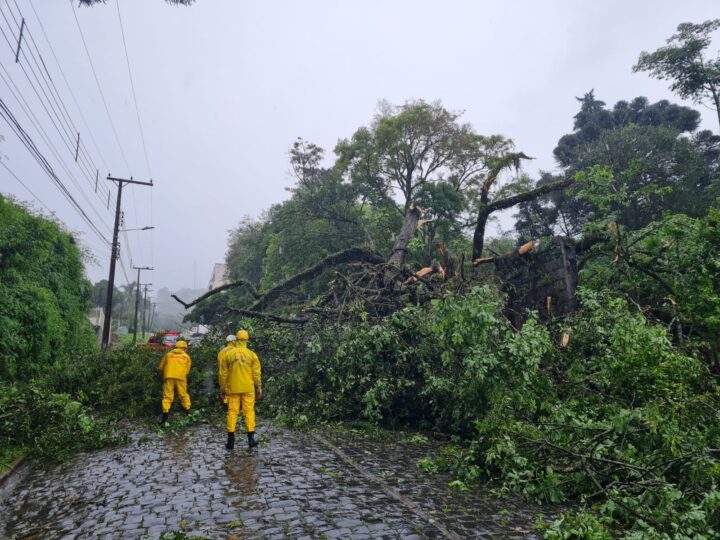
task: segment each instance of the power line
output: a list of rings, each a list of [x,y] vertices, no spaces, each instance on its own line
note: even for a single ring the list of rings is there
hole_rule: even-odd
[[[49,72],[29,26],[25,23],[25,31],[37,53],[37,58],[29,46],[21,49],[21,53],[42,91],[58,121],[62,127],[69,143],[64,141],[71,155],[75,154],[78,165],[91,186],[93,186],[93,172],[99,169],[94,163],[81,142],[79,131],[75,125],[61,96]],[[19,28],[18,20],[8,4],[8,10],[15,24]],[[28,60],[27,54],[28,52],[41,76],[39,76]],[[12,28],[3,10],[2,14],[12,33]],[[20,18],[24,20],[24,16],[14,0]],[[103,192],[96,195],[102,200],[108,194]],[[47,87],[50,97],[43,87],[43,81]],[[75,132],[79,136],[75,144]],[[32,86],[32,81],[28,78]]]
[[[63,136],[63,131],[59,128],[52,115],[48,109],[29,75],[25,69],[23,63],[19,63],[20,67],[28,81],[43,108],[50,119],[66,147],[72,154],[72,147]],[[67,173],[70,179],[104,226],[110,230],[97,210],[87,197],[84,191],[77,182],[73,174],[72,175],[55,149],[56,156]],[[62,122],[59,115],[52,105],[35,71],[27,60],[27,57],[23,49],[22,53],[29,68],[43,93],[58,121]],[[13,46],[1,25],[0,30],[12,52]],[[0,6],[0,13],[7,24],[12,36],[12,28],[2,8]],[[11,81],[12,78],[3,65],[3,69]]]
[[[46,41],[51,51],[58,68],[63,78],[83,122],[96,149],[101,160],[107,169],[109,168],[105,159],[100,150],[92,131],[89,126],[76,97],[63,70],[60,62],[55,53],[49,38],[35,7],[32,0],[29,0],[32,9]],[[127,233],[123,234],[125,242],[123,246],[132,267],[133,258]],[[37,45],[32,35],[30,33],[30,38],[44,67],[49,79],[52,81],[51,75],[47,72],[47,68]],[[110,189],[102,183],[100,183],[100,190],[103,196],[107,196]],[[80,144],[78,149],[83,150],[88,159],[92,162],[92,158],[90,157],[87,149],[84,145]],[[124,276],[128,279],[127,273],[122,262],[120,258]],[[132,193],[135,212],[137,215],[137,211],[134,198],[134,193]],[[15,0],[13,0],[18,11],[22,14],[20,9]],[[90,60],[91,67],[94,71],[94,66]],[[93,163],[91,167],[95,167],[97,175],[97,168]],[[101,98],[105,98],[101,91]],[[137,112],[137,101],[135,98],[136,108]],[[56,92],[59,93],[53,82]],[[143,135],[141,123],[141,135]],[[81,31],[81,37],[84,39]],[[134,92],[134,84],[133,86],[133,94]],[[97,188],[97,180],[96,182],[96,190]],[[122,254],[118,254],[121,258]]]
[[[40,203],[46,210],[52,214],[52,212],[48,206],[20,179],[7,165],[4,160],[0,160],[0,164],[8,171],[8,173],[24,187],[26,191],[28,191],[32,197]]]
[[[0,29],[10,50],[16,56],[21,54],[32,76],[28,72],[22,62],[19,66],[66,148],[74,158],[81,172],[92,186],[95,172],[95,193],[99,197],[110,193],[109,188],[98,185],[98,171],[88,150],[49,71],[34,37],[27,26],[17,1],[12,0],[23,23],[21,32],[25,31],[32,46],[18,47],[17,51],[0,24]],[[33,156],[95,233],[107,243],[95,223],[87,214],[53,170],[50,164],[1,99],[1,114]],[[105,227],[109,229],[93,204],[87,198],[47,133],[6,69],[0,64],[8,79],[2,78],[37,131],[54,154],[60,164]],[[95,68],[75,9],[71,6],[84,48],[119,150],[126,165],[130,169]],[[106,167],[106,162],[75,96],[34,6],[30,0],[31,5],[46,41],[90,137]],[[150,164],[132,74],[119,5],[118,14],[131,87],[147,166],[150,172]],[[119,247],[116,254],[126,281],[130,282]],[[14,39],[13,28],[0,4],[0,13]],[[132,255],[127,234],[124,234],[126,252],[132,264]],[[8,11],[16,26],[21,28],[15,15],[8,2]],[[137,220],[137,210],[133,194],[133,203]]]
[[[28,0],[34,13],[40,27],[42,33],[56,63],[68,90],[74,102],[82,120],[88,132],[102,163],[108,171],[110,169],[91,130],[74,93],[63,70],[48,36],[32,0]]]
[[[108,105],[101,87],[86,41],[79,22],[75,8],[72,2],[70,3],[73,14],[83,45],[87,57],[99,92],[116,141],[120,152],[128,171],[130,172],[131,168],[128,163],[114,123],[111,116]]]
[[[99,183],[99,168],[95,163],[86,146],[78,134],[77,150],[78,165],[82,166],[82,161],[90,169],[85,172],[92,187],[92,176],[94,170],[96,180],[94,188],[99,198],[104,202],[110,189]],[[32,7],[42,32],[78,111],[86,129],[86,133],[93,142],[106,169],[109,169],[102,155],[92,132],[85,118],[57,57],[32,2]],[[28,35],[42,66],[41,73],[44,72],[43,78],[51,84],[61,104],[65,117],[71,125],[73,132],[81,133],[72,120],[71,116],[49,71],[32,33],[28,30]],[[13,0],[20,16],[24,18],[16,0]],[[38,62],[31,49],[30,53],[37,66]]]
[[[116,0],[116,4],[119,22],[126,61],[132,92],[140,134],[144,152],[145,159],[149,175],[152,179],[152,173],[142,124],[137,100],[135,88],[127,47],[120,9],[119,0]]]
[[[11,128],[38,163],[44,171],[56,185],[63,195],[72,205],[91,228],[94,233],[105,243],[110,244],[110,242],[106,239],[93,221],[73,196],[62,181],[56,174],[50,164],[34,143],[32,139],[22,127],[4,102],[0,97],[0,114],[6,121]]]
[[[22,94],[10,76],[4,65],[0,61],[0,69],[7,75],[7,79],[0,72],[0,78],[8,87],[11,93],[27,116],[33,125],[50,149],[60,164],[60,165],[76,187],[80,190],[83,197],[88,200],[84,193],[79,187],[77,182],[63,160],[54,144],[53,144],[46,131],[39,125],[40,123]],[[109,227],[101,219],[102,224],[109,230]],[[99,216],[96,209],[91,205],[95,213]]]
[[[83,32],[73,3],[71,2],[71,7],[73,14],[83,45],[87,57],[99,92],[109,121],[111,125],[119,150],[129,173],[132,177],[132,170],[129,165],[122,146],[106,100],[90,55],[86,40]],[[138,215],[134,190],[131,190],[131,194],[136,221],[137,226],[137,215]],[[141,257],[143,254],[142,245],[140,244]]]

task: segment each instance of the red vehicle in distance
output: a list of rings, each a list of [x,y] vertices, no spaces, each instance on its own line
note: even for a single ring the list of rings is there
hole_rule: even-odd
[[[180,336],[180,331],[166,331],[164,332],[159,332],[150,337],[147,343],[141,343],[137,345],[137,347],[155,350],[166,350],[174,347]]]

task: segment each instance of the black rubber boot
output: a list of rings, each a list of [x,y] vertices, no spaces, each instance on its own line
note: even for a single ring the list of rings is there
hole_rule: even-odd
[[[185,414],[185,415],[189,415],[190,411],[190,409],[183,409],[183,410]]]
[[[167,412],[163,412],[162,414],[162,418],[159,424],[163,428],[168,421],[169,419],[169,413]]]
[[[225,444],[226,449],[231,450],[234,448],[235,438],[235,433],[233,432],[228,432],[226,446]]]
[[[258,439],[256,434],[253,430],[253,432],[249,432],[247,433],[248,441],[248,448],[251,449],[258,446]]]

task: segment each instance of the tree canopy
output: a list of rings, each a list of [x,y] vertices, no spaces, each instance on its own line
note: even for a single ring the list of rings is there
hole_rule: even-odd
[[[711,46],[711,34],[720,28],[720,19],[712,19],[699,24],[686,22],[678,25],[677,32],[667,40],[667,45],[652,52],[642,52],[636,65],[633,67],[634,71],[647,71],[654,78],[671,81],[671,89],[683,98],[693,100],[698,103],[709,101],[716,111],[720,123],[720,56],[712,57],[705,56],[705,52]]]

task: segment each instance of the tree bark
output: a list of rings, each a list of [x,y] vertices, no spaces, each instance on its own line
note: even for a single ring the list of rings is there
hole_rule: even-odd
[[[513,207],[518,204],[532,200],[542,195],[565,188],[575,183],[574,177],[567,179],[543,185],[530,191],[486,204],[482,204],[479,209],[473,237],[473,260],[481,258],[484,245],[484,239],[487,220],[493,212]]]
[[[399,236],[391,252],[387,262],[389,264],[399,268],[403,266],[408,244],[409,244],[418,228],[420,220],[423,214],[423,210],[411,204],[406,213]]]

